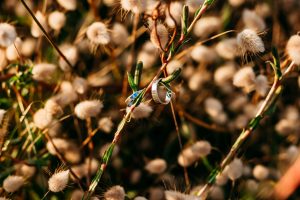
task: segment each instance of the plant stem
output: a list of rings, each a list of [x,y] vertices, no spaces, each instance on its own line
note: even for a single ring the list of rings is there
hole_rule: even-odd
[[[273,84],[267,96],[258,111],[254,118],[249,123],[247,128],[242,131],[231,148],[229,152],[225,158],[223,160],[220,165],[217,169],[213,170],[209,176],[207,183],[196,195],[201,197],[206,196],[210,188],[214,183],[216,179],[217,176],[222,173],[226,166],[236,157],[238,150],[240,150],[242,146],[256,128],[259,124],[260,121],[264,118],[266,114],[272,107],[276,102],[278,98],[282,91],[282,82],[287,75],[291,72],[294,65],[293,61],[287,69],[279,79],[276,75]]]

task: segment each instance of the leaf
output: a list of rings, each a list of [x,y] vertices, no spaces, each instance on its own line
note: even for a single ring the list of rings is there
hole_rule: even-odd
[[[181,20],[182,24],[181,22],[182,26],[182,35],[186,35],[187,34],[188,24],[189,10],[188,6],[184,5],[182,12],[182,16]]]
[[[141,61],[139,61],[136,65],[135,73],[134,78],[134,84],[135,84],[137,88],[135,89],[138,89],[140,84],[141,77],[143,68],[143,62]]]
[[[134,84],[134,80],[132,76],[129,72],[127,72],[128,80],[129,85],[133,91],[133,92],[137,91],[137,87],[135,83]]]
[[[179,68],[175,70],[172,74],[167,77],[162,79],[162,82],[166,84],[170,83],[171,82],[177,78],[178,78],[181,72],[181,68]]]
[[[271,63],[271,65],[277,78],[281,78],[282,74],[280,66],[280,60],[277,49],[275,48],[277,47],[272,47],[272,51],[273,63]]]

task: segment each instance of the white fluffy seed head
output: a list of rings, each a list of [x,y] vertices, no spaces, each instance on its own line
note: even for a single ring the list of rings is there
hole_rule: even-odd
[[[192,195],[185,194],[177,191],[167,190],[163,193],[165,193],[165,199],[168,200],[196,200],[200,198]]]
[[[57,153],[55,148],[54,147],[54,146],[57,147],[58,151],[61,153],[63,153],[69,149],[70,145],[68,141],[64,139],[60,138],[53,138],[51,143],[49,140],[46,145],[46,147],[49,153],[53,155],[56,155]],[[53,141],[54,145],[53,147],[52,143]]]
[[[209,142],[207,141],[201,140],[203,141],[198,141],[194,144],[192,145],[191,149],[194,154],[198,157],[204,157],[208,155],[209,154],[210,154],[212,148]]]
[[[79,94],[84,94],[88,91],[89,85],[87,80],[81,77],[75,77],[72,83],[74,90]]]
[[[233,78],[233,85],[235,85],[237,87],[243,88],[245,92],[249,93],[250,92],[255,88],[255,75],[252,67],[248,66],[250,67],[245,67],[240,69],[240,70],[236,72]]]
[[[229,4],[234,7],[237,7],[241,5],[246,1],[244,0],[229,0]]]
[[[106,45],[110,42],[111,38],[109,34],[108,30],[105,24],[101,22],[94,22],[94,23],[90,25],[87,29],[86,33],[87,37],[93,45]]]
[[[65,9],[69,11],[72,11],[76,9],[77,7],[77,1],[75,0],[57,0],[58,4],[64,8]]]
[[[53,116],[59,117],[63,114],[63,110],[61,106],[52,98],[51,98],[47,100],[45,104],[44,108],[47,112]]]
[[[143,50],[139,52],[137,58],[138,61],[142,61],[143,62],[143,66],[145,69],[149,69],[150,68],[155,64],[156,58],[157,57],[153,56],[153,54],[146,52],[148,51]]]
[[[13,44],[17,37],[17,34],[15,29],[14,26],[11,25],[7,23],[0,23],[0,46],[5,48]]]
[[[61,171],[54,174],[49,178],[48,183],[49,190],[53,192],[58,192],[63,191],[66,187],[68,183],[69,179],[69,170],[64,170],[66,171]]]
[[[183,150],[182,151],[179,155],[177,159],[179,165],[183,167],[187,167],[190,166],[198,159],[194,152],[193,152],[191,147],[189,147]]]
[[[11,193],[16,191],[20,189],[24,184],[25,181],[23,177],[21,176],[11,175],[7,177],[3,182],[3,189],[7,192]]]
[[[117,185],[112,187],[104,193],[104,199],[107,200],[124,200],[125,198],[125,191],[123,187],[119,185]]]
[[[207,47],[203,45],[202,45],[195,47],[191,52],[191,58],[196,61],[196,62],[209,64],[212,63],[216,60],[217,56],[216,51],[215,53],[214,49]]]
[[[135,108],[131,115],[132,117],[132,118],[136,119],[147,118],[149,117],[153,110],[152,107],[145,103],[140,103],[138,107]],[[129,112],[130,108],[131,107],[127,107],[126,110],[126,112]]]
[[[170,74],[171,74],[176,70],[182,67],[183,65],[183,63],[178,60],[172,60],[167,66],[167,73]]]
[[[49,112],[45,109],[40,109],[34,113],[33,117],[33,121],[36,127],[40,128],[38,129],[43,129],[47,127],[51,124],[52,120],[52,116],[50,112]]]
[[[2,71],[7,65],[8,64],[5,53],[5,49],[0,48],[0,71]]]
[[[26,38],[22,43],[21,50],[21,54],[27,57],[29,57],[34,53],[36,45],[36,40],[32,38]]]
[[[230,164],[225,167],[224,172],[228,177],[229,178],[233,181],[241,177],[243,173],[243,164],[241,160],[242,159],[235,158]]]
[[[166,27],[162,24],[158,24],[156,27],[156,29],[153,25],[150,35],[150,39],[151,41],[155,46],[155,47],[159,49],[163,48],[163,50],[166,46],[168,42],[169,38],[168,31]]]
[[[210,97],[206,99],[204,103],[204,107],[206,112],[212,117],[216,117],[221,112],[223,112],[223,106],[221,102],[217,99]]]
[[[76,46],[69,44],[64,44],[60,46],[60,49],[65,56],[71,64],[73,66],[77,63],[78,59],[78,50]],[[59,59],[59,66],[62,70],[63,71],[69,71],[73,70],[71,68],[65,61],[61,56]]]
[[[112,33],[111,38],[112,36],[112,42],[117,45],[122,45],[122,46],[126,44],[128,37],[128,32],[126,28],[123,24],[119,23],[114,23],[113,27],[112,28]]]
[[[242,32],[238,33],[237,38],[237,43],[240,50],[243,55],[247,53],[248,52],[254,54],[261,53],[265,51],[264,43],[263,43],[262,39],[258,36],[256,32],[250,29],[244,29]]]
[[[122,9],[124,9],[126,11],[130,11],[134,13],[141,13],[146,10],[147,6],[147,1],[135,0],[121,0],[120,2]]]
[[[248,9],[246,9],[243,11],[242,18],[246,28],[252,29],[253,30],[257,32],[261,32],[261,31],[265,30],[266,26],[266,25],[263,19],[258,15],[257,15],[255,11],[252,11]]]
[[[255,88],[258,94],[262,95],[260,96],[264,96],[266,95],[269,88],[268,80],[266,76],[262,75],[258,75],[255,80]]]
[[[286,51],[291,60],[297,65],[300,65],[300,35],[298,34],[290,37],[286,45]]]
[[[154,174],[159,174],[163,173],[166,169],[167,168],[167,164],[165,160],[163,159],[158,159],[160,158],[152,160],[145,166],[145,168],[149,173]]]
[[[65,25],[66,21],[66,17],[64,13],[57,11],[53,11],[55,12],[51,12],[48,17],[48,23],[51,28],[56,31],[60,31],[63,26]]]
[[[104,132],[106,133],[110,133],[112,129],[114,124],[111,119],[110,117],[104,117],[100,119],[99,118],[98,124],[98,128]]]
[[[221,19],[219,17],[213,16],[209,16],[201,18],[196,22],[193,32],[197,37],[202,38],[206,38],[212,34],[217,32],[221,29],[222,25]]]
[[[231,62],[229,62],[217,68],[217,69],[214,74],[214,79],[217,85],[222,86],[227,83],[232,81],[232,79],[236,71],[235,64]]]
[[[90,117],[96,117],[100,112],[103,107],[103,105],[101,101],[97,100],[87,100],[79,103],[75,106],[75,110],[74,111],[76,116],[81,119],[86,119]]]
[[[33,176],[34,176],[35,172],[36,172],[36,168],[34,166],[30,166],[25,164],[20,164],[16,166],[16,172],[17,174],[27,178],[29,178]]]
[[[47,32],[48,28],[48,27],[45,15],[42,12],[38,11],[37,11],[35,15],[35,16],[40,23]],[[31,32],[32,36],[37,38],[38,37],[42,36],[43,34],[39,27],[34,20],[33,22],[32,20],[31,28]]]
[[[219,56],[225,59],[231,60],[235,58],[238,54],[237,48],[238,50],[237,40],[234,38],[229,38],[227,39],[221,40],[216,46],[216,51]]]
[[[22,45],[22,40],[18,37],[17,37],[14,43],[14,44],[11,45],[6,48],[6,56],[7,60],[12,61],[19,59],[19,53],[21,49]]]
[[[38,81],[48,82],[49,81],[53,80],[55,78],[54,76],[56,72],[57,68],[57,66],[53,64],[47,63],[42,63],[34,65],[32,70],[33,78],[34,79]]]
[[[190,90],[195,91],[197,91],[201,89],[204,83],[210,80],[211,76],[211,74],[207,71],[200,71],[198,72],[192,73],[191,77],[189,79],[188,85],[190,89]]]
[[[261,181],[266,179],[269,175],[269,169],[262,165],[256,165],[253,170],[253,175],[256,179]]]
[[[182,9],[183,6],[181,2],[177,1],[173,2],[171,2],[170,5],[170,11],[173,18],[174,18],[177,25],[180,25],[181,21],[181,17]],[[166,17],[165,21],[168,27],[174,28],[175,26],[175,24],[169,13],[169,12],[166,8]]]

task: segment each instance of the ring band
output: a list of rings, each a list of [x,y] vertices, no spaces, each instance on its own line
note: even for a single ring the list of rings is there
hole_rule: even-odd
[[[162,85],[161,82],[162,78],[160,78],[153,82],[151,89],[152,99],[153,97],[154,102],[162,104],[167,104],[171,101],[172,95],[172,91],[170,89],[166,88],[167,92],[166,93],[165,99],[162,100],[159,96],[158,93],[159,86]]]

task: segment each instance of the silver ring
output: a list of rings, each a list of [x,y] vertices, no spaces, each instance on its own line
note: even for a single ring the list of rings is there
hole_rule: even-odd
[[[162,85],[161,82],[162,78],[160,78],[153,82],[151,89],[152,99],[153,97],[154,102],[162,104],[167,104],[171,101],[172,95],[172,91],[168,88],[165,87],[167,91],[166,94],[165,99],[162,100],[159,96],[158,93],[159,86]]]

